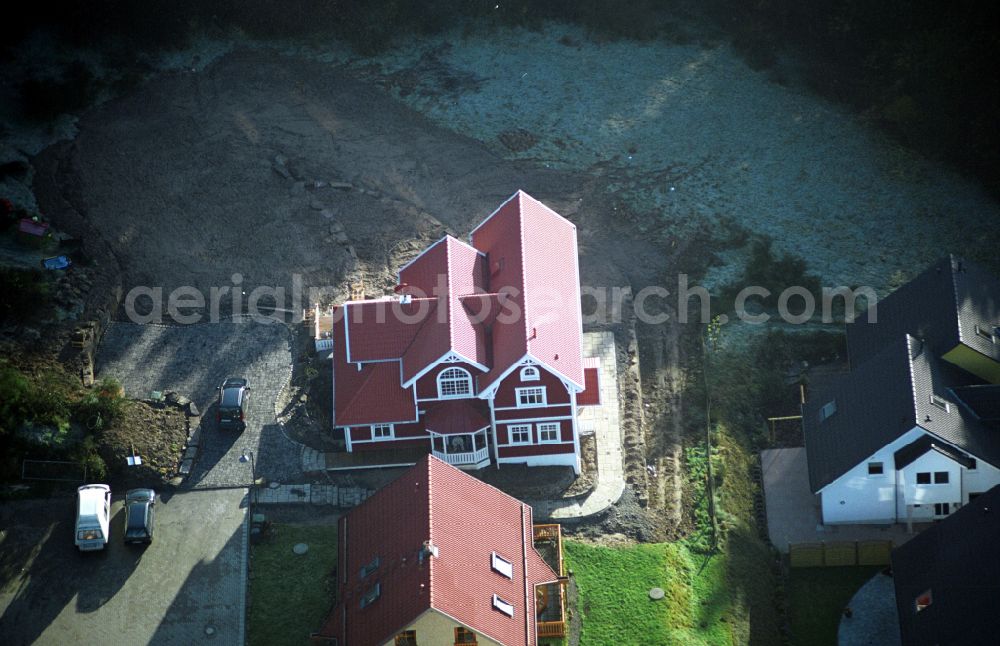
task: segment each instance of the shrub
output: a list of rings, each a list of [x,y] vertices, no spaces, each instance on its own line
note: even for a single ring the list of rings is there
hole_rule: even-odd
[[[74,418],[92,431],[98,432],[118,418],[128,404],[128,400],[123,396],[122,386],[119,381],[111,377],[106,377],[82,398],[74,407]]]
[[[34,315],[44,312],[49,304],[50,288],[41,270],[28,269],[0,268],[0,293],[3,297],[0,301],[0,322],[24,323]]]

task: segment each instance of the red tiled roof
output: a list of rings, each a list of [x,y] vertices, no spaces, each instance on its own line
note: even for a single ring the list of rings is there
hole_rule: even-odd
[[[497,642],[510,645],[535,645],[535,586],[558,578],[532,546],[532,514],[529,506],[430,455],[353,510],[341,522],[341,556],[347,555],[340,577],[343,601],[331,612],[321,634],[338,637],[343,646],[385,642],[431,607]],[[513,564],[513,579],[508,579],[490,568],[493,551]],[[379,581],[382,596],[364,610],[358,606],[366,586]],[[491,606],[494,593],[515,606],[514,617],[508,617]],[[359,582],[358,571],[377,556],[380,560],[380,568],[363,583]],[[439,554],[420,562],[417,557],[424,539],[436,546]]]
[[[485,405],[481,400],[459,399],[458,400],[444,401],[433,404],[424,418],[424,424],[427,429],[443,435],[459,433],[469,433],[489,426],[489,422],[483,414],[482,409]]]
[[[344,426],[413,421],[418,418],[412,389],[404,389],[400,386],[399,363],[394,361],[363,364],[359,371],[357,365],[346,361],[344,323],[336,322],[332,329],[333,347],[334,413],[336,426]]]
[[[434,317],[438,301],[432,298],[414,299],[405,304],[398,299],[386,299],[350,302],[344,304],[345,317],[349,342],[349,359],[354,362],[379,361],[401,358],[412,343],[425,320]]]
[[[510,291],[520,314],[514,321],[498,322],[493,326],[494,360],[490,371],[478,379],[482,388],[491,384],[526,354],[531,354],[534,358],[582,389],[584,385],[582,362],[582,323],[575,225],[522,191],[518,191],[471,234],[473,246],[487,254],[490,292]]]
[[[583,358],[583,363],[585,387],[583,391],[577,395],[576,401],[578,405],[584,406],[589,405],[600,405],[600,359],[595,357]]]
[[[439,309],[422,326],[413,342],[403,356],[403,382],[407,382],[447,353],[453,352],[475,363],[484,363],[486,354],[482,327],[475,325],[459,300],[462,296],[483,291],[483,255],[468,245],[450,236],[446,236],[400,270],[399,282],[408,286],[406,291],[417,296],[432,296],[438,299]]]

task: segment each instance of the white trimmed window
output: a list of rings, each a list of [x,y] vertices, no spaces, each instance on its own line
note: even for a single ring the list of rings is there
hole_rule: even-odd
[[[520,373],[520,377],[521,381],[534,381],[540,379],[540,373],[538,368],[534,366],[526,366],[521,369]]]
[[[531,424],[525,424],[523,425],[512,425],[508,426],[509,444],[531,444]]]
[[[464,397],[472,394],[472,381],[470,373],[462,368],[452,367],[441,372],[437,377],[438,393],[439,398],[453,398]]]
[[[389,440],[394,438],[394,428],[392,424],[379,424],[371,426],[372,438],[374,440]]]
[[[492,552],[491,557],[491,561],[492,569],[509,579],[513,579],[513,564],[509,561],[500,556],[496,552]]]
[[[560,423],[539,423],[537,426],[538,434],[540,443],[555,443],[560,441]]]
[[[524,388],[515,388],[516,395],[517,407],[521,408],[530,407],[538,407],[547,405],[546,391],[545,387],[528,387]]]
[[[497,596],[499,595],[493,594],[493,607],[495,608],[509,617],[514,617],[514,606],[510,603]]]

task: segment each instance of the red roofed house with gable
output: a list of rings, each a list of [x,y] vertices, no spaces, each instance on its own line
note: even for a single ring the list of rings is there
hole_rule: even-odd
[[[582,357],[582,326],[576,226],[520,190],[471,232],[469,244],[447,235],[399,270],[396,297],[348,302],[337,308],[331,334],[333,345],[333,433],[349,453],[390,448],[423,449],[459,468],[480,468],[495,462],[571,466],[579,474],[580,452],[577,415],[581,406],[599,404],[598,361]]]
[[[312,643],[344,646],[442,644],[535,645],[539,637],[562,637],[565,633],[561,541],[558,524],[533,526],[531,507],[432,456],[426,456],[406,472],[341,518],[338,525],[337,601]]]

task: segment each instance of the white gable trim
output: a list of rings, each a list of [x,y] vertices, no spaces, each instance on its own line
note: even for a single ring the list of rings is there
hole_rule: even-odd
[[[401,284],[401,275],[403,271],[416,262],[424,255],[430,251],[435,247],[450,238],[462,245],[474,251],[479,255],[485,257],[485,253],[479,250],[462,240],[447,234],[426,248],[413,259],[405,264],[397,270],[397,284]],[[447,262],[450,266],[450,257]]]
[[[446,240],[449,236],[446,234],[445,236],[428,246],[413,259],[405,264],[397,270],[397,283],[401,282],[399,277],[403,271],[416,262],[424,255]]]
[[[471,360],[456,352],[449,350],[439,358],[420,371],[409,380],[401,385],[404,388],[408,388],[414,385],[417,381],[431,370],[443,363],[466,363],[484,372],[488,371],[487,367],[477,362]],[[472,384],[475,386],[475,379]]]
[[[484,399],[491,397],[495,394],[500,385],[513,371],[529,365],[540,366],[558,378],[568,391],[576,393],[582,392],[584,388],[569,379],[559,371],[553,368],[546,363],[539,360],[529,353],[527,353],[522,358],[515,362],[503,372],[491,383],[480,389],[479,398]]]
[[[349,312],[348,307],[349,303],[344,303],[344,317],[343,317],[345,332],[345,343],[346,359],[347,363],[351,363],[350,345],[349,324],[348,326]]]
[[[472,243],[472,239],[476,231],[481,228],[505,206],[509,202],[517,197],[522,191],[518,189],[483,220],[469,234],[470,243]]]

